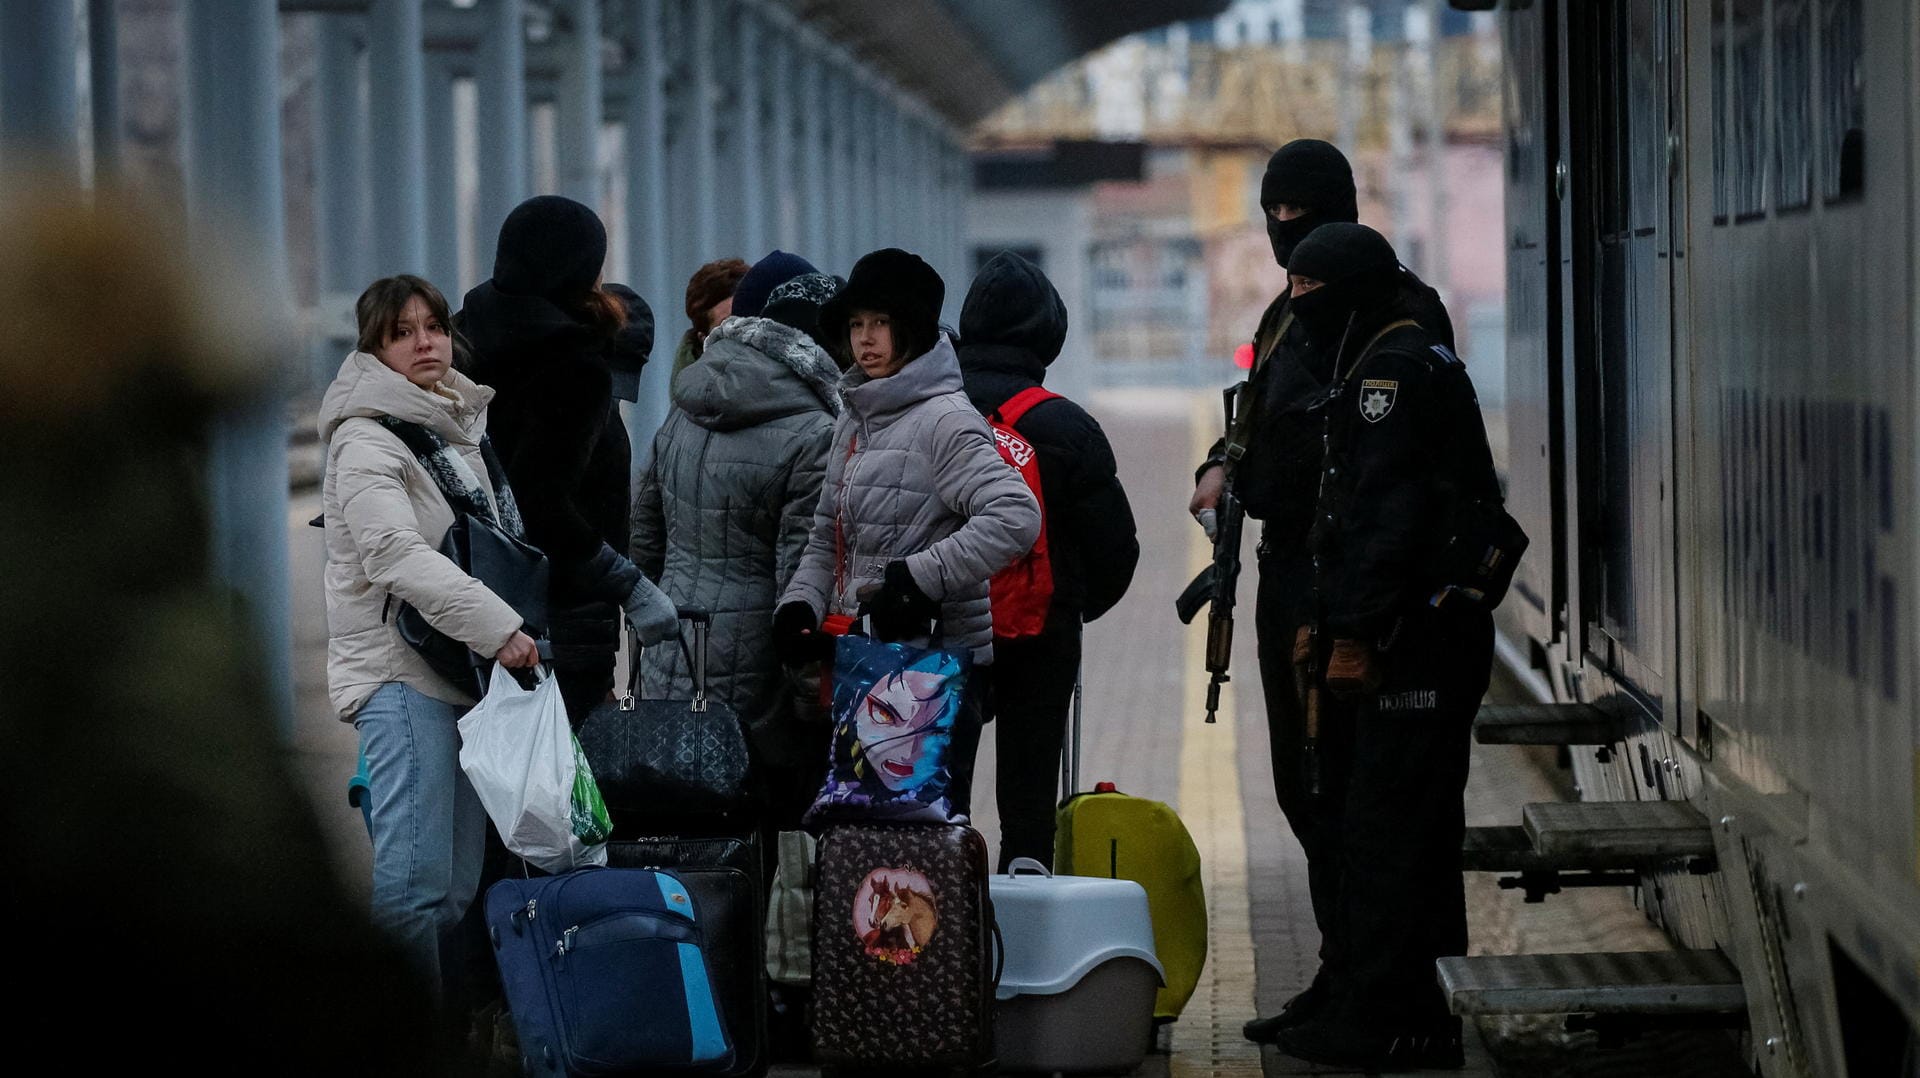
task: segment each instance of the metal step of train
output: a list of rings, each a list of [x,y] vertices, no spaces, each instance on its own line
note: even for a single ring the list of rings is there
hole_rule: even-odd
[[[1561,703],[1494,706],[1480,708],[1474,726],[1475,739],[1482,744],[1605,746],[1621,741],[1625,733],[1624,722],[1617,716],[1587,703]]]
[[[1710,857],[1715,852],[1710,824],[1697,808],[1685,801],[1654,800],[1613,802],[1591,801],[1533,803],[1523,807],[1522,823],[1535,851],[1549,858],[1562,858],[1584,865],[1621,859],[1658,860]]]
[[[1679,805],[1684,811],[1656,808],[1650,811],[1599,802],[1527,805],[1532,814],[1525,826],[1468,827],[1463,841],[1462,870],[1504,874],[1499,887],[1524,891],[1525,901],[1536,904],[1568,887],[1632,886],[1639,881],[1640,874],[1684,859],[1689,870],[1701,875],[1714,870],[1710,831],[1702,847],[1699,829],[1705,827],[1704,817],[1681,803],[1646,803]],[[1535,830],[1543,827],[1547,838],[1545,849],[1536,839]]]
[[[1436,960],[1437,976],[1455,1015],[1518,1015],[1522,1014],[1631,1015],[1655,1020],[1717,1015],[1732,1020],[1745,1013],[1745,998],[1737,968],[1718,950],[1663,951],[1449,957]]]

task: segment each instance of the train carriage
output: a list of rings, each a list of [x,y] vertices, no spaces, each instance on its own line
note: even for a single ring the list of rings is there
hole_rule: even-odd
[[[1911,0],[1509,0],[1500,13],[1507,64],[1508,370],[1504,472],[1512,509],[1536,541],[1502,613],[1502,649],[1553,701],[1593,703],[1627,723],[1624,745],[1571,751],[1583,798],[1608,801],[1691,800],[1713,825],[1715,871],[1654,873],[1639,889],[1648,912],[1684,946],[1723,949],[1742,974],[1753,1055],[1767,1076],[1920,1072],[1920,719],[1916,719],[1917,574],[1914,363],[1919,352],[1920,7]]]

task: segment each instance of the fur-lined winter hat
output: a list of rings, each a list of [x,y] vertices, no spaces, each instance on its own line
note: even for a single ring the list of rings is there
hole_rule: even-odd
[[[846,284],[819,310],[823,335],[834,342],[834,351],[844,350],[847,343],[847,322],[855,310],[885,311],[903,330],[905,338],[930,347],[939,340],[939,314],[944,301],[944,283],[938,273],[919,256],[898,248],[888,248],[869,253],[856,262]]]

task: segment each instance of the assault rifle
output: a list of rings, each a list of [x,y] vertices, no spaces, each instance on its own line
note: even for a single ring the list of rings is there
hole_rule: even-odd
[[[1210,605],[1205,663],[1210,679],[1206,700],[1206,723],[1215,723],[1222,684],[1230,680],[1229,672],[1237,582],[1241,571],[1240,555],[1245,512],[1228,479],[1218,506],[1212,563],[1196,576],[1176,600],[1176,610],[1182,624],[1190,624],[1203,605]],[[1238,393],[1243,386],[1235,386],[1223,392],[1227,431],[1233,431]]]

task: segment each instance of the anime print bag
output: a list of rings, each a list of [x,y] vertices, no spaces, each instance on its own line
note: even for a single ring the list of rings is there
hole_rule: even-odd
[[[832,680],[832,734],[829,766],[824,786],[804,821],[810,831],[836,820],[878,820],[947,822],[954,817],[949,796],[948,752],[961,711],[971,658],[966,652],[877,641],[868,636],[851,633],[838,637]]]

